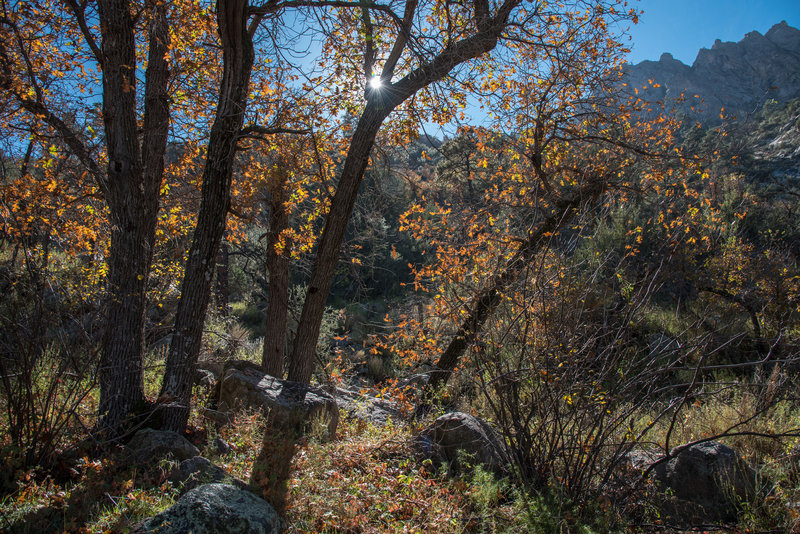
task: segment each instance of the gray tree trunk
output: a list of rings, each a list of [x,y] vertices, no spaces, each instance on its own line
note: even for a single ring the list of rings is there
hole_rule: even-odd
[[[164,409],[162,425],[164,429],[182,432],[188,420],[191,391],[200,348],[206,311],[208,306],[214,269],[220,242],[225,230],[226,218],[230,205],[230,189],[237,142],[244,118],[254,54],[252,40],[247,28],[248,0],[219,0],[217,4],[218,29],[222,44],[224,69],[216,115],[211,131],[204,170],[200,210],[185,270],[172,338],[160,398],[169,400]]]
[[[112,225],[111,246],[109,258],[107,319],[100,371],[100,406],[101,426],[112,436],[117,434],[125,420],[142,408],[144,401],[142,378],[143,331],[147,281],[152,260],[158,204],[158,192],[162,177],[169,121],[169,102],[167,92],[169,69],[166,59],[169,37],[165,4],[153,8],[145,89],[144,132],[140,148],[138,134],[136,90],[136,45],[130,4],[124,0],[105,0],[98,3],[102,40],[103,64],[103,115],[108,156],[107,176],[102,186],[109,206]]]
[[[270,215],[267,248],[267,268],[269,289],[269,299],[266,315],[262,365],[269,375],[283,379],[288,315],[291,243],[286,243],[281,255],[276,249],[281,233],[289,227],[289,215],[284,204],[288,198],[288,175],[284,170],[278,169],[276,175],[277,180],[273,185],[269,202]]]

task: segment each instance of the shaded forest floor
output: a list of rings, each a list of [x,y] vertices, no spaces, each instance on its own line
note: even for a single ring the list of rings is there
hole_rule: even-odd
[[[286,518],[289,532],[641,532],[677,532],[654,506],[655,485],[644,483],[633,493],[616,492],[613,486],[585,502],[573,502],[561,495],[556,481],[536,491],[495,476],[476,466],[455,475],[419,456],[412,439],[424,423],[399,422],[380,427],[357,419],[345,419],[339,426],[335,440],[327,442],[313,435],[301,441],[294,457],[288,489]],[[107,448],[103,455],[95,457],[75,446],[82,436],[78,430],[66,434],[48,468],[18,469],[8,466],[5,476],[6,493],[0,499],[0,530],[10,532],[126,532],[145,519],[171,506],[180,494],[180,487],[169,479],[178,462],[166,459],[152,465],[132,465],[121,449]],[[800,527],[800,471],[797,439],[770,439],[770,435],[799,425],[800,407],[783,401],[766,417],[725,440],[769,481],[769,489],[758,502],[744,506],[738,524],[706,525],[704,531],[747,532],[797,532]],[[256,413],[241,413],[231,425],[217,427],[195,412],[187,436],[209,459],[234,477],[247,482],[264,434],[263,416]],[[733,390],[729,396],[686,408],[672,438],[678,444],[717,433],[739,418],[754,399]],[[201,404],[208,391],[197,386],[195,400]],[[222,453],[217,445],[219,438],[230,447]],[[87,413],[91,413],[92,398],[87,399]]]

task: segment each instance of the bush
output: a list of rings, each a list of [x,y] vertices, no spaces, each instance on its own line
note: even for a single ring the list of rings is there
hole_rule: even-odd
[[[8,283],[4,303],[0,311],[0,403],[6,408],[0,416],[0,435],[4,436],[0,446],[11,467],[3,473],[13,476],[14,468],[25,469],[40,465],[49,465],[53,462],[55,450],[77,434],[85,431],[82,419],[85,414],[95,415],[95,374],[98,356],[93,336],[82,328],[82,321],[73,314],[67,305],[68,299],[53,288],[58,286],[51,283],[45,285],[27,277],[19,277]],[[0,480],[0,490],[7,489],[14,476],[10,479]]]

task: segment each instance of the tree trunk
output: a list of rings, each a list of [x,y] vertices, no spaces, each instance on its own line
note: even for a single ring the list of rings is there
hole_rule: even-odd
[[[587,185],[570,198],[557,202],[552,213],[530,232],[526,241],[511,259],[507,261],[503,269],[471,302],[467,316],[430,373],[430,378],[424,388],[418,413],[427,411],[433,393],[446,383],[464,353],[473,344],[488,318],[492,315],[501,301],[502,294],[534,258],[536,254],[556,232],[572,219],[581,206],[597,198],[605,188],[606,184],[601,180]]]
[[[324,310],[338,260],[342,241],[369,158],[378,130],[389,111],[376,104],[372,99],[367,105],[358,123],[352,138],[344,166],[316,252],[314,268],[307,292],[290,361],[289,380],[306,383],[310,382],[313,370],[317,344]]]
[[[253,43],[247,29],[248,0],[219,0],[217,4],[218,29],[222,43],[224,68],[216,116],[211,131],[204,172],[200,210],[185,270],[172,338],[160,398],[169,400],[169,404],[164,407],[163,428],[179,432],[184,430],[188,419],[191,390],[200,347],[205,316],[210,296],[212,278],[218,250],[225,228],[226,216],[230,206],[230,189],[237,141],[243,122],[254,55]]]
[[[131,8],[126,0],[99,1],[99,13],[103,39],[103,114],[108,155],[108,166],[105,187],[112,225],[111,246],[108,264],[108,309],[100,372],[100,426],[112,436],[120,433],[122,423],[141,408],[144,402],[142,375],[143,332],[147,282],[152,259],[158,204],[158,192],[163,172],[163,162],[169,123],[169,106],[167,92],[169,70],[166,58],[169,41],[165,4],[153,9],[150,32],[149,61],[146,76],[144,130],[141,149],[138,143],[135,40]]]
[[[288,198],[288,174],[279,167],[275,174],[269,204],[270,214],[267,250],[267,262],[269,298],[266,317],[262,364],[268,374],[278,378],[283,378],[284,368],[286,337],[288,321],[289,275],[291,251],[291,243],[286,242],[279,253],[277,247],[282,232],[288,228],[289,216],[285,204]]]
[[[229,249],[227,241],[221,241],[217,258],[215,282],[215,297],[218,314],[223,317],[228,317],[229,293]]]

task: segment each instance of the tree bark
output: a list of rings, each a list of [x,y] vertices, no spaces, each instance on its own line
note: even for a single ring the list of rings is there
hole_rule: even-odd
[[[108,263],[108,309],[100,372],[100,426],[112,436],[120,433],[122,424],[143,406],[142,359],[144,318],[147,281],[152,260],[158,204],[158,192],[162,176],[169,120],[169,105],[167,91],[169,68],[166,58],[169,41],[165,4],[153,8],[145,91],[144,135],[140,149],[138,133],[136,91],[136,49],[131,7],[125,0],[99,1],[100,26],[102,30],[103,76],[103,115],[108,155],[107,176],[101,185],[106,193],[112,225],[111,246]]]
[[[230,189],[237,142],[244,118],[254,54],[253,43],[247,28],[248,0],[218,0],[217,5],[218,29],[223,49],[224,67],[216,116],[211,131],[204,170],[200,210],[185,270],[172,338],[160,397],[168,402],[164,407],[162,425],[164,429],[182,432],[188,420],[191,390],[201,343],[204,321],[210,295],[214,267],[230,204]]]
[[[223,317],[228,317],[229,293],[229,249],[227,241],[221,241],[217,258],[215,282],[215,297],[218,314]]]
[[[310,382],[315,360],[317,342],[326,301],[330,290],[344,235],[378,130],[388,113],[386,108],[381,109],[372,99],[367,105],[356,127],[336,192],[334,196],[324,229],[317,248],[314,267],[308,288],[289,365],[289,380],[306,383]]]
[[[284,371],[285,350],[288,321],[289,277],[291,250],[291,243],[284,243],[283,249],[279,253],[276,247],[279,242],[281,233],[289,227],[289,216],[285,204],[288,198],[288,175],[281,167],[275,172],[269,204],[270,214],[266,266],[268,275],[269,298],[266,316],[262,364],[268,374],[282,379]]]

